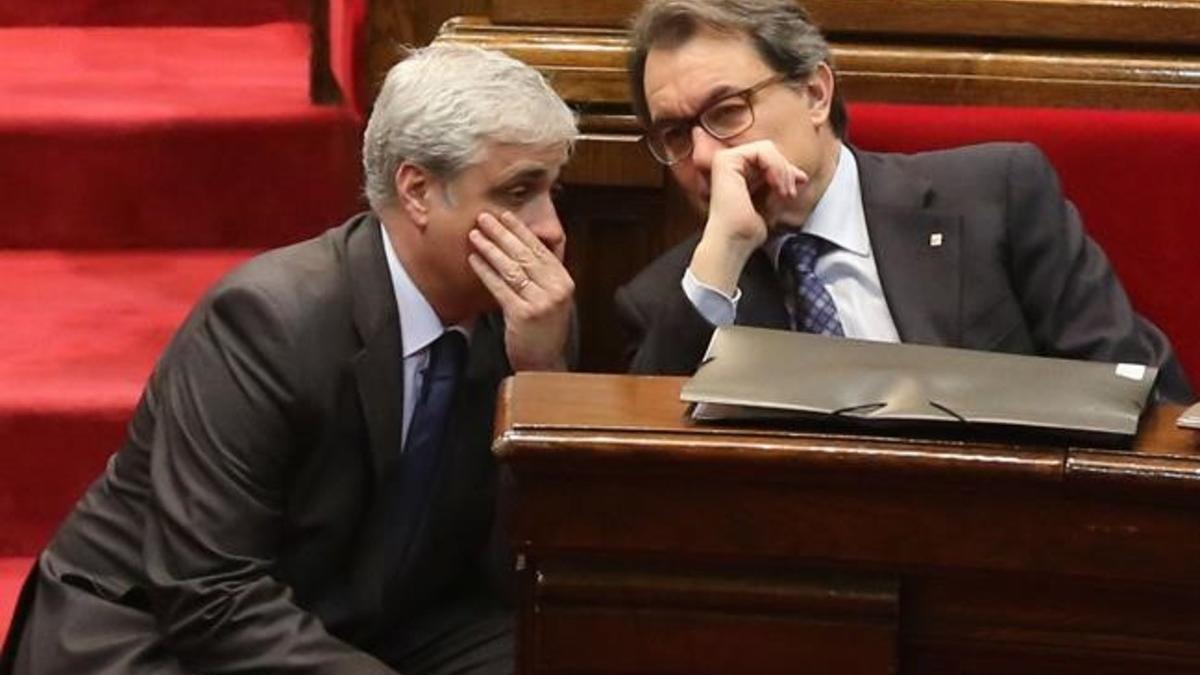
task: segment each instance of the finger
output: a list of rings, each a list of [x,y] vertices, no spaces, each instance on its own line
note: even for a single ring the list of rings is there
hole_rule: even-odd
[[[778,196],[787,198],[796,196],[797,192],[792,172],[795,167],[791,164],[774,143],[765,142],[760,151],[760,155],[769,168],[772,186]]]
[[[772,186],[776,195],[786,198],[794,196],[792,192],[793,183],[790,179],[790,175],[789,165],[784,160],[773,163],[771,172],[772,180]]]
[[[513,213],[507,210],[500,213],[499,221],[526,246],[538,260],[553,254],[524,222]]]
[[[479,229],[508,256],[523,267],[532,266],[536,261],[536,256],[527,244],[506,224],[490,213],[484,212],[479,215],[477,222]],[[523,223],[518,220],[515,227],[526,229]]]
[[[798,167],[792,166],[791,177],[794,187],[795,192],[798,193],[801,188],[809,182],[809,175]]]
[[[764,182],[769,185],[772,192],[784,197],[795,197],[795,186],[791,174],[792,166],[773,143],[766,141],[759,141],[739,146],[746,168],[746,173],[757,176],[758,180],[747,181],[751,192],[756,192],[760,183]]]
[[[480,227],[469,231],[468,237],[476,252],[510,288],[519,293],[532,281],[530,276],[519,262],[514,260],[497,245],[494,240],[489,238]]]
[[[477,276],[503,309],[519,307],[525,302],[503,277],[481,256],[475,253],[470,253],[467,258],[469,264]]]
[[[480,221],[491,221],[486,225],[491,228],[499,227],[507,232],[508,236],[498,235],[513,248],[508,248],[501,245],[506,254],[518,264],[533,281],[544,288],[556,288],[560,286],[563,277],[568,276],[560,257],[548,249],[545,245],[522,220],[508,211],[504,211],[498,220],[490,214],[481,214]]]

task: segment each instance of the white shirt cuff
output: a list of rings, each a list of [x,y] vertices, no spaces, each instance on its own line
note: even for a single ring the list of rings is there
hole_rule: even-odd
[[[714,326],[724,326],[733,324],[736,316],[737,304],[741,297],[740,288],[736,290],[732,298],[721,291],[698,280],[694,275],[689,267],[685,272],[681,283],[683,291],[691,303],[704,319]]]

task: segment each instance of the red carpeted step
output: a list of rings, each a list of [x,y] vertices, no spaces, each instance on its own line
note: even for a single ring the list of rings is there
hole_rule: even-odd
[[[243,25],[285,20],[302,21],[308,16],[309,0],[24,0],[0,0],[0,26],[86,25],[97,26],[132,25]]]
[[[249,250],[137,252],[0,251],[0,316],[9,317],[0,335],[0,451],[0,556],[32,555],[45,543],[52,531],[121,442],[125,425],[156,358],[197,297],[220,276],[253,253]]]
[[[298,22],[231,28],[0,28],[0,153],[0,182],[6,195],[0,247],[72,248],[269,246],[318,232],[357,208],[360,120],[349,108],[314,106],[309,101],[308,79],[309,27]]]
[[[0,642],[3,641],[8,629],[18,596],[25,578],[35,561],[32,557],[0,557]]]

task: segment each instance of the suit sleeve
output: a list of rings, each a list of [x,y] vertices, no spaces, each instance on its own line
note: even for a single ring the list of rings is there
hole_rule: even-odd
[[[143,554],[148,576],[150,604],[169,645],[189,670],[208,673],[237,672],[316,673],[392,673],[384,664],[328,634],[318,619],[295,604],[290,588],[273,578],[290,456],[303,446],[297,431],[300,368],[289,359],[296,336],[286,330],[267,294],[243,287],[222,289],[181,332],[158,368],[147,395],[156,420],[150,439],[150,492]]]
[[[619,288],[615,296],[616,311],[625,336],[624,356],[629,372],[637,374],[692,375],[699,365],[715,328],[703,318],[684,293],[680,285],[681,271],[675,279],[661,279],[656,283],[646,283],[650,279],[640,278],[632,284]]]
[[[1136,313],[1102,250],[1085,232],[1078,212],[1062,195],[1057,177],[1046,158],[1033,145],[1020,145],[1010,155],[1008,171],[1008,226],[1012,281],[1033,336],[1045,353],[1063,357],[1154,365],[1160,369],[1156,387],[1159,398],[1180,402],[1192,399],[1190,386],[1166,336],[1154,325]]]

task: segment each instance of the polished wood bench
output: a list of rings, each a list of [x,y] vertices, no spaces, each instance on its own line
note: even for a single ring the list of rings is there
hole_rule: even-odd
[[[709,427],[689,423],[678,394],[682,378],[520,373],[503,390],[494,449],[511,477],[510,538],[522,566],[519,673],[756,673],[1064,673],[1200,673],[1200,518],[1200,433],[1174,428],[1178,408],[1160,408],[1148,415],[1132,449],[835,434],[821,431]]]

